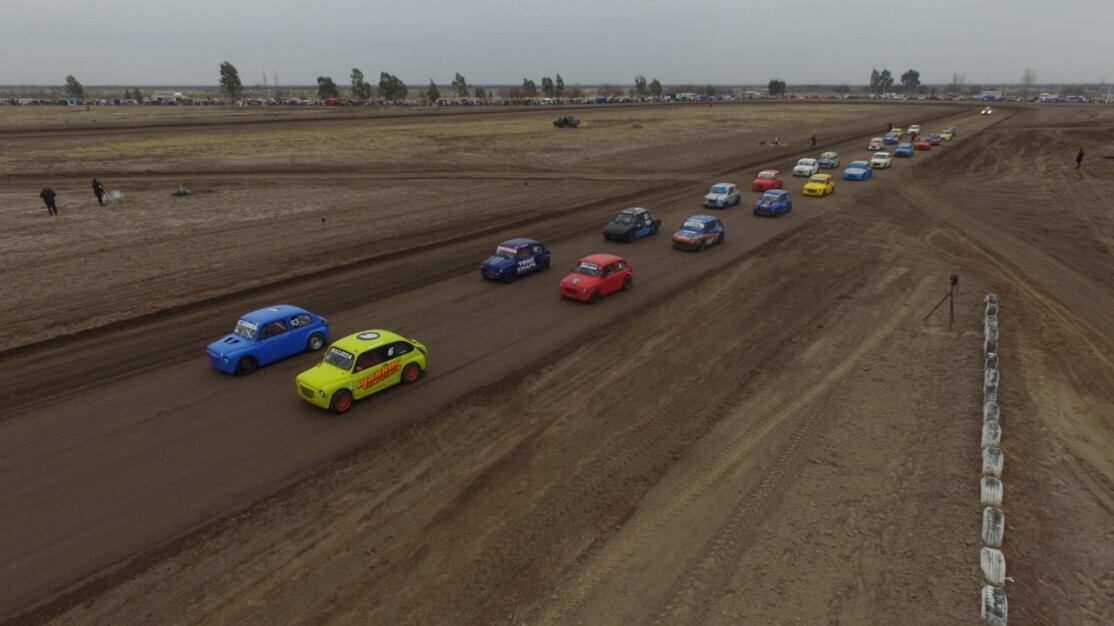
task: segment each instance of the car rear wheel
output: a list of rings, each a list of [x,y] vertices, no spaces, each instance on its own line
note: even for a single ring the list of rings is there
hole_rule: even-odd
[[[335,414],[342,414],[348,411],[354,403],[354,399],[350,391],[343,389],[334,394],[331,400],[330,407],[330,411]]]
[[[540,265],[540,271],[547,271],[550,269],[550,265],[551,263],[549,259],[545,259]]]
[[[517,268],[511,268],[504,276],[504,281],[508,283],[514,282],[518,276]]]
[[[247,375],[255,371],[258,367],[258,361],[253,357],[244,357],[237,361],[236,368],[236,374],[242,376]]]
[[[717,239],[717,244],[723,244],[725,241],[725,233],[721,233]]]
[[[309,338],[307,342],[307,350],[312,351],[317,351],[323,348],[325,344],[325,339],[323,335],[319,333],[314,333]]]
[[[624,240],[628,243],[629,243],[633,242],[635,238],[635,234],[633,231],[629,231],[625,236]]]
[[[408,384],[416,382],[421,377],[422,373],[421,367],[416,363],[410,363],[402,370],[401,381],[404,384]]]
[[[631,275],[627,275],[624,279],[623,284],[623,290],[628,291],[633,287],[633,278]]]
[[[594,304],[598,303],[600,300],[600,291],[593,291],[589,299],[589,303]]]

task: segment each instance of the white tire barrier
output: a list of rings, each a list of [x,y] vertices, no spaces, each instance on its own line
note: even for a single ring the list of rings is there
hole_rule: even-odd
[[[1001,506],[1004,494],[1004,485],[1001,480],[992,476],[983,476],[980,481],[980,499],[981,503],[984,507],[988,506],[999,507]]]
[[[1003,542],[1005,529],[1004,512],[995,507],[985,507],[983,511],[983,517],[982,534],[984,543],[991,547],[1000,548]]]
[[[998,358],[996,353],[990,353],[986,355],[984,369],[997,369],[998,365]]]
[[[984,475],[1000,478],[1001,476],[1004,464],[1004,455],[1000,449],[987,447],[982,449],[982,470]]]
[[[991,447],[996,448],[1000,445],[1001,437],[1001,428],[998,422],[990,421],[983,424],[981,444],[983,448]]]
[[[983,621],[989,626],[1006,626],[1007,622],[1007,600],[1005,592],[1001,587],[991,585],[987,585],[982,588],[980,610]]]
[[[1006,567],[1005,556],[999,549],[984,547],[980,551],[980,565],[988,584],[1000,587],[1003,586],[1006,579]]]
[[[992,400],[984,403],[983,412],[983,423],[992,422],[998,422],[1000,417],[1000,409],[996,400]]]
[[[999,373],[997,368],[988,368],[984,370],[984,402],[997,401],[999,381]]]

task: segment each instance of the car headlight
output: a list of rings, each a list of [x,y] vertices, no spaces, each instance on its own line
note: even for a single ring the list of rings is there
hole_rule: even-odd
[[[325,393],[324,390],[319,390],[319,392],[318,392],[320,397],[323,398],[325,397]]]
[[[226,356],[222,356],[222,361],[226,363],[230,361],[230,359]]]

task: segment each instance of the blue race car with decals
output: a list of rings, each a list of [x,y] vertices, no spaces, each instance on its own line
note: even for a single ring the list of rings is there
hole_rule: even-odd
[[[862,160],[851,161],[848,166],[842,173],[842,179],[852,181],[865,181],[872,178],[873,169],[868,161]]]
[[[608,240],[631,242],[637,239],[658,233],[660,229],[661,220],[653,216],[646,208],[628,208],[618,213],[604,229],[604,238]]]
[[[302,352],[320,350],[328,343],[329,331],[328,323],[325,318],[296,306],[286,305],[278,305],[246,313],[238,320],[232,332],[206,346],[210,365],[221,372],[245,376],[260,367]]]
[[[894,133],[887,133],[883,138],[883,145],[897,145],[900,141],[900,136]]]
[[[753,208],[754,215],[776,216],[792,211],[792,203],[790,195],[788,191],[778,189],[768,191],[763,194],[756,203]]]
[[[894,157],[905,157],[910,158],[915,156],[915,153],[913,144],[908,142],[903,142],[898,145],[893,154]]]
[[[725,230],[721,221],[717,217],[706,215],[696,215],[686,218],[679,229],[673,236],[673,248],[694,251],[701,251],[712,245],[722,244],[725,240]]]
[[[551,261],[550,252],[540,243],[531,239],[517,238],[500,243],[494,250],[490,256],[482,262],[480,267],[482,277],[486,279],[510,282],[522,275],[542,271],[549,269]]]

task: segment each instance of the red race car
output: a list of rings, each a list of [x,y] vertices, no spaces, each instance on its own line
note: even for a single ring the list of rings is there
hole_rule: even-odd
[[[914,144],[914,150],[930,150],[932,146],[931,140],[926,139],[918,139]]]
[[[570,274],[560,282],[560,293],[562,297],[585,302],[596,303],[603,297],[620,290],[630,290],[633,284],[633,272],[631,267],[623,258],[609,254],[593,254],[580,260]]]
[[[783,181],[779,170],[771,170],[760,171],[752,183],[752,191],[759,192],[764,192],[773,189],[781,189],[783,186]]]

